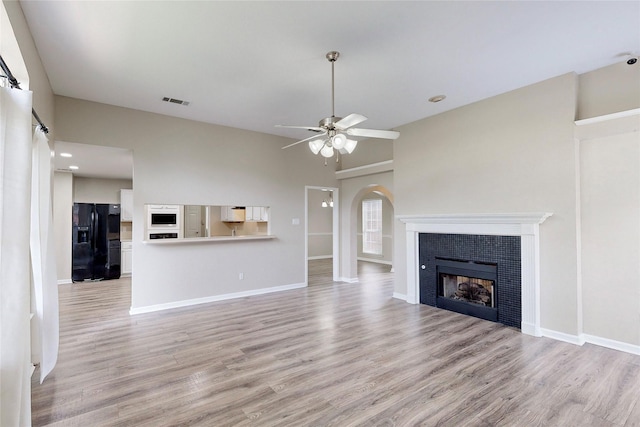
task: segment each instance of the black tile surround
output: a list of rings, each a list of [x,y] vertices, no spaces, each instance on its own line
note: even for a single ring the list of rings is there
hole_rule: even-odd
[[[420,270],[420,303],[436,307],[436,257],[497,264],[497,292],[498,322],[508,326],[521,328],[521,236],[506,236],[451,234],[419,233],[419,262],[426,267]]]

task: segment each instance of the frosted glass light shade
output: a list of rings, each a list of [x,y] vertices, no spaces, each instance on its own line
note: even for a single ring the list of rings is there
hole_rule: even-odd
[[[345,144],[344,147],[344,151],[345,151],[349,154],[351,154],[355,149],[359,141],[347,139]]]
[[[323,157],[328,158],[332,157],[334,155],[334,151],[333,147],[329,146],[330,145],[326,145],[321,149],[320,153]]]
[[[320,139],[315,139],[317,140],[313,140],[309,141],[309,147],[313,154],[317,155],[323,147],[324,145],[324,141]]]
[[[332,146],[336,149],[340,150],[344,147],[347,141],[346,135],[342,134],[336,134],[332,139]]]

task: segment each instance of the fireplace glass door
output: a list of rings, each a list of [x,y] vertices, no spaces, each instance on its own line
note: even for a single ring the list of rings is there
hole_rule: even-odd
[[[475,277],[462,276],[454,274],[440,273],[440,282],[438,295],[443,297],[488,307],[495,307],[494,290],[495,284],[495,280],[482,279]]]
[[[461,313],[470,315],[488,320],[497,321],[497,264],[480,263],[464,260],[436,259],[437,281],[437,291],[436,306]]]

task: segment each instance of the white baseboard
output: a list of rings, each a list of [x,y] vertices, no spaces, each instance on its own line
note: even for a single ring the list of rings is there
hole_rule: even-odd
[[[620,351],[637,355],[640,355],[640,345],[636,345],[587,334],[573,335],[547,329],[541,329],[542,335],[543,336],[581,346],[588,343]]]
[[[227,294],[217,295],[206,297],[160,304],[140,307],[131,307],[129,313],[131,315],[141,314],[189,306],[200,304],[220,301],[251,296],[296,289],[306,287],[306,283],[293,284],[259,289]]]
[[[314,256],[306,258],[309,260],[316,260],[327,259],[331,259],[334,257],[331,255],[322,255],[318,256]]]
[[[359,279],[357,277],[353,278],[349,278],[341,277],[337,280],[341,282],[352,283],[358,283],[359,281]]]
[[[407,301],[407,297],[406,294],[402,294],[397,292],[394,292],[392,296],[394,298],[402,300],[406,302]]]
[[[586,334],[582,334],[581,337],[585,343],[589,343],[616,350],[633,354],[640,355],[640,345],[635,345],[606,338]]]
[[[541,331],[542,336],[580,346],[584,344],[584,343],[579,336],[565,333],[543,328],[540,328],[540,333]]]
[[[393,263],[390,261],[380,259],[370,258],[361,257],[357,257],[357,260],[360,261],[370,262],[375,263],[388,265],[392,265]]]
[[[60,279],[58,280],[57,281],[57,285],[69,284],[73,282],[72,281],[71,279]]]

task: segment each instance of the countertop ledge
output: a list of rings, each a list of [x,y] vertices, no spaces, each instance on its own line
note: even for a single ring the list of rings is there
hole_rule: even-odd
[[[204,243],[236,242],[243,241],[265,240],[276,239],[275,235],[244,235],[239,236],[227,236],[207,237],[191,238],[169,239],[142,240],[144,244],[155,245],[172,245],[181,244]]]

